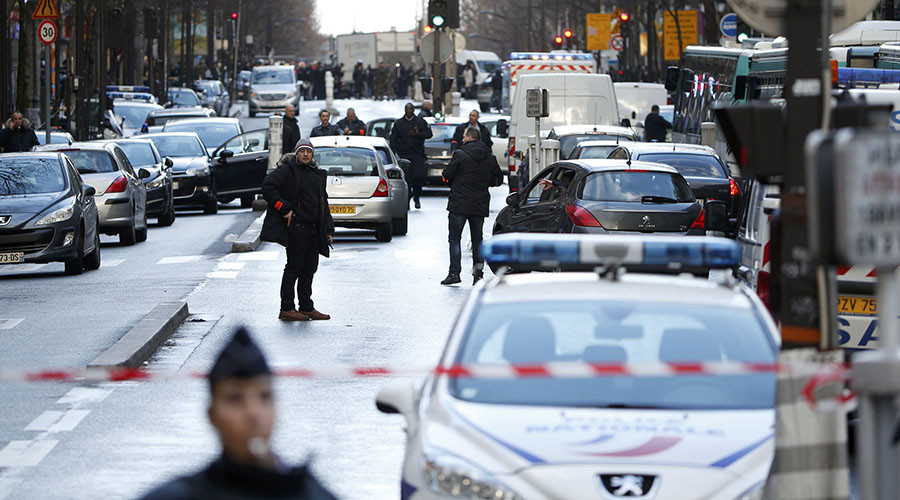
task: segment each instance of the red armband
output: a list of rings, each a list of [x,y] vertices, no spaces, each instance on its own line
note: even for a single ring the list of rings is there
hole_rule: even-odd
[[[283,204],[281,201],[277,201],[274,205],[274,208],[278,211],[280,211],[283,206]]]

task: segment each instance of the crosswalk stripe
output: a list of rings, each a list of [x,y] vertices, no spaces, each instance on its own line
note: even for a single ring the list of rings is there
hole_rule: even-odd
[[[101,268],[115,267],[121,264],[126,260],[124,259],[102,259],[101,264]]]
[[[0,318],[0,330],[9,330],[15,327],[21,323],[25,318]]]
[[[190,263],[197,262],[202,259],[203,255],[189,255],[187,256],[175,256],[165,257],[161,259],[157,262],[158,265],[177,264]]]
[[[66,411],[45,411],[31,422],[24,430],[28,431],[57,432],[70,432],[89,414],[91,410],[80,410],[75,409]]]
[[[243,253],[238,257],[238,261],[273,261],[278,259],[282,252],[274,251],[257,251],[255,252]]]
[[[14,440],[0,451],[0,467],[30,467],[37,466],[58,443],[58,440]]]
[[[103,401],[112,391],[112,388],[97,387],[74,387],[55,402],[58,404],[95,403]]]
[[[245,267],[246,263],[244,262],[220,262],[215,269],[217,271],[226,271],[230,270],[237,271],[241,270]]]
[[[239,273],[238,271],[214,271],[207,274],[207,278],[231,279],[233,279],[237,277]]]

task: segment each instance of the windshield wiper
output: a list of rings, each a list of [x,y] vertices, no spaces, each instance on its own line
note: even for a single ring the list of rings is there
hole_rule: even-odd
[[[678,200],[671,198],[663,196],[650,195],[646,195],[641,197],[641,203],[678,203]]]

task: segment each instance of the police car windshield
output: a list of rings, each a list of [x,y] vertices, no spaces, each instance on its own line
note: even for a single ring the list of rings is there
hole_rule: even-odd
[[[774,363],[775,348],[758,317],[750,309],[652,302],[535,301],[484,305],[478,312],[455,360],[458,364],[510,364],[531,365],[555,362],[588,362],[606,364],[644,364],[689,362],[741,362]],[[742,375],[689,375],[625,377],[565,378],[538,377],[511,379],[454,378],[450,383],[451,394],[458,399],[481,403],[549,406],[670,408],[675,409],[766,409],[774,406],[775,379],[773,373]]]
[[[332,176],[378,176],[377,162],[374,151],[362,148],[320,148],[315,149],[315,156],[319,167]]]
[[[579,194],[580,199],[591,201],[622,202],[640,202],[646,197],[653,197],[673,199],[679,202],[693,202],[695,199],[688,185],[682,176],[665,172],[652,172],[636,170],[625,170],[621,171],[601,172],[589,175],[581,187]]]
[[[669,165],[675,168],[685,177],[701,177],[718,178],[722,179],[726,178],[726,174],[722,165],[714,156],[709,155],[689,154],[672,152],[670,153],[663,153],[641,154],[639,160],[653,162]]]
[[[492,61],[487,61],[483,60],[477,62],[478,67],[481,72],[490,73],[494,72],[500,67],[502,63],[498,60]]]
[[[436,124],[431,126],[433,136],[426,141],[428,142],[451,142],[457,125],[453,124]]]

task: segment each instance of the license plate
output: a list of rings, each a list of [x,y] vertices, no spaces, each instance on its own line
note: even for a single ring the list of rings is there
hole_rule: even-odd
[[[877,315],[877,299],[870,297],[844,296],[839,296],[838,301],[838,313],[849,315],[861,315],[870,316]]]
[[[330,205],[330,213],[335,214],[354,215],[356,212],[356,207],[354,206]]]
[[[5,264],[15,264],[24,263],[24,253],[18,252],[16,253],[0,253],[0,265]]]
[[[435,168],[431,169],[430,170],[430,174],[428,175],[435,177],[442,177],[443,169]]]

